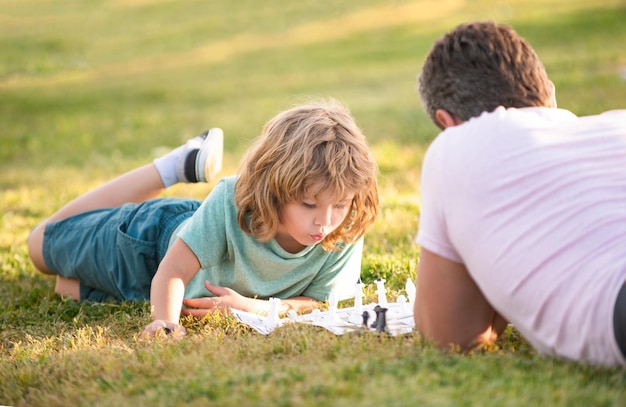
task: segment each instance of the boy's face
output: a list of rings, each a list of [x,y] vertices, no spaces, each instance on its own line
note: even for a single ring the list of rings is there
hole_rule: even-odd
[[[350,211],[354,193],[350,192],[339,196],[331,191],[323,191],[316,196],[306,197],[299,201],[290,202],[284,206],[281,212],[281,218],[275,239],[286,251],[294,253],[300,251],[305,247],[319,243],[327,236],[340,226]]]

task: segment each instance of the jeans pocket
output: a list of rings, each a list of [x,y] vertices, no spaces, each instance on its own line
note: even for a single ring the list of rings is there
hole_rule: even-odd
[[[149,299],[151,282],[157,270],[158,264],[156,242],[146,241],[135,238],[125,233],[122,227],[119,227],[117,235],[118,261],[117,272],[117,285],[123,298],[129,300],[145,300]]]

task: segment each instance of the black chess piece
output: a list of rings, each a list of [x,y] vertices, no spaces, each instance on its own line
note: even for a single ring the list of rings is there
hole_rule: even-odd
[[[379,333],[387,332],[386,331],[386,313],[388,309],[386,308],[382,308],[382,307],[378,310],[377,315],[377,323],[376,328]]]
[[[369,312],[365,310],[364,312],[363,310],[362,316],[363,320],[362,325],[365,329],[366,328],[368,327]]]
[[[376,305],[375,309],[374,307],[374,311],[376,314],[376,318],[370,326],[372,328],[377,328],[378,324],[378,317],[381,307],[378,305]]]

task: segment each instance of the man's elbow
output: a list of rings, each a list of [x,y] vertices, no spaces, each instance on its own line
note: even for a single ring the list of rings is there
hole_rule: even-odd
[[[428,340],[444,351],[451,351],[465,353],[475,349],[483,347],[494,343],[498,336],[497,332],[490,328],[481,333],[457,330],[445,330],[427,329],[416,324],[416,329]]]
[[[462,339],[440,338],[433,337],[431,336],[427,336],[438,348],[445,351],[449,351],[462,353],[466,353],[470,351],[480,347],[486,344],[486,342],[476,338],[473,340],[464,338]]]

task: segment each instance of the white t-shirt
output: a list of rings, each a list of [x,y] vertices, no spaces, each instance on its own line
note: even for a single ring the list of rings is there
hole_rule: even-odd
[[[613,329],[613,311],[618,292],[626,280],[626,110],[579,118],[564,110],[541,108],[499,109],[445,130],[431,144],[424,159],[421,188],[422,204],[417,244],[449,260],[464,264],[491,305],[517,328],[539,352],[596,364],[613,365],[626,363],[618,348]]]

